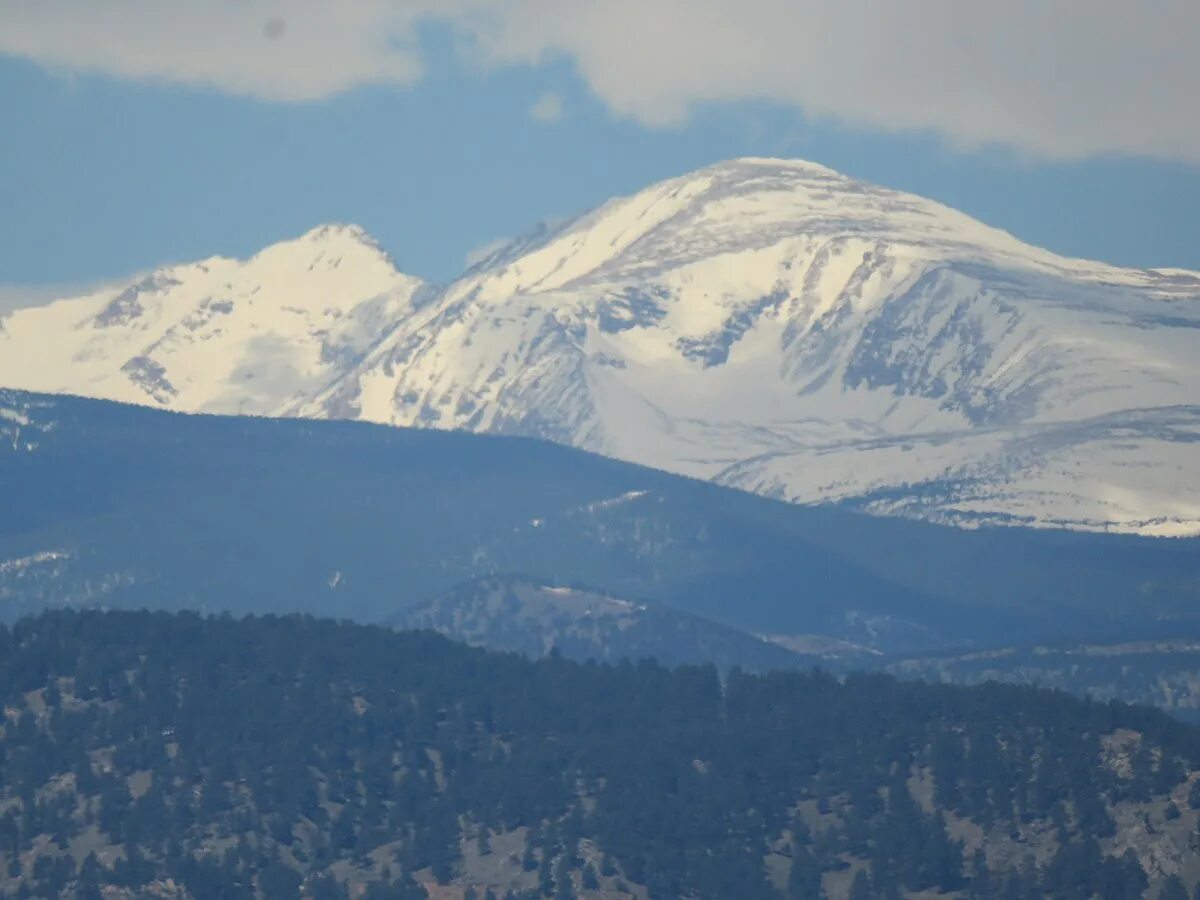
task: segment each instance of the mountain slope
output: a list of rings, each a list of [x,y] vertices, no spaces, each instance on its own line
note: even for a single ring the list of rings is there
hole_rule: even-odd
[[[1200,641],[1175,637],[1141,641],[1117,640],[1102,644],[997,647],[965,653],[940,653],[912,658],[890,657],[862,645],[812,635],[761,637],[653,603],[631,601],[584,589],[545,585],[518,576],[498,576],[470,581],[437,598],[407,610],[387,622],[401,629],[427,629],[470,645],[538,658],[553,652],[567,659],[611,661],[653,659],[666,666],[712,664],[724,672],[735,666],[750,672],[820,668],[833,673],[881,671],[903,678],[962,685],[1002,682],[1053,689],[1103,702],[1112,700],[1158,707],[1187,722],[1200,724]]]
[[[517,652],[535,659],[555,651],[567,659],[607,661],[654,659],[664,666],[712,664],[725,671],[736,665],[747,671],[793,668],[810,668],[823,662],[821,657],[796,653],[747,633],[657,604],[632,601],[580,588],[547,585],[512,575],[474,580],[404,612],[386,623],[401,629],[428,629],[462,642],[492,650]],[[866,650],[852,654],[856,660],[872,655]]]
[[[1179,270],[1135,270],[1057,257],[928,200],[862,183],[810,163],[745,158],[657,184],[503,248],[440,291],[399,274],[359,230],[333,227],[269,249],[243,264],[223,260],[162,270],[126,289],[23,311],[0,320],[0,385],[141,402],[179,410],[358,419],[390,424],[537,437],[791,501],[831,504],[964,526],[997,523],[1172,535],[1200,534],[1200,276]]]
[[[407,320],[303,414],[540,436],[610,455],[795,501],[849,503],[873,512],[897,513],[955,523],[1008,522],[1168,534],[1200,531],[1200,458],[1191,446],[1200,434],[1200,275],[1132,270],[1055,257],[929,201],[856,182],[817,165],[742,159],[696,172],[610,203],[472,271]]]
[[[0,320],[0,384],[44,391],[71,393],[189,411],[270,415],[316,392],[358,360],[386,327],[408,315],[422,283],[397,272],[384,253],[359,229],[352,226],[325,226],[294,240],[274,245],[246,261],[217,258],[157,270],[124,286],[13,313]]]
[[[1200,542],[1024,529],[959,529],[834,509],[797,506],[529,439],[335,422],[177,414],[108,402],[0,391],[0,621],[58,604],[276,612],[302,611],[374,622],[445,593],[469,579],[516,571],[541,584],[585,584],[609,596],[645,599],[756,634],[842,640],[893,653],[1057,640],[1089,641],[1200,632]]]
[[[1159,707],[1184,720],[1200,725],[1200,641],[1168,638],[1152,641],[1120,641],[1097,645],[1009,647],[957,655],[938,655],[887,662],[885,670],[894,675],[928,681],[968,685],[997,682],[1031,685],[1065,691],[1101,701],[1113,700]]]
[[[1148,709],[1084,703],[1052,692],[992,685],[970,689],[900,683],[886,677],[731,673],[723,685],[712,667],[598,666],[484,653],[436,637],[298,617],[238,619],[144,613],[49,614],[0,632],[0,896],[290,900],[309,898],[395,898],[523,895],[587,898],[796,900],[813,897],[1072,898],[1159,898],[1168,884],[1187,895],[1200,879],[1195,844],[1200,813],[1200,732]]]

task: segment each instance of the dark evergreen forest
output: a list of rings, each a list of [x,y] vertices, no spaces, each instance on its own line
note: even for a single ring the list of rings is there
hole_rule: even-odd
[[[817,672],[719,676],[713,667],[664,669],[649,661],[606,666],[483,652],[434,636],[303,617],[207,618],[194,613],[54,612],[0,630],[0,884],[5,897],[394,898],[444,896],[775,898],[949,896],[968,898],[1123,898],[1188,895],[1194,877],[1185,864],[1176,875],[1146,863],[1178,849],[1195,856],[1200,732],[1149,709],[1082,702],[1054,692],[991,684],[970,688],[904,683],[882,675],[831,676]]]

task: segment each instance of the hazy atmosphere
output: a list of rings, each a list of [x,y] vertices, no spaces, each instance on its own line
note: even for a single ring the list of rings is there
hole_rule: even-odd
[[[0,900],[1200,900],[1200,6],[1196,3],[700,0],[0,0],[0,649]]]

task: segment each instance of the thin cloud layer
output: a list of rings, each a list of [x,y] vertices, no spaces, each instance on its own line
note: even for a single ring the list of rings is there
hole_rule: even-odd
[[[412,85],[424,72],[412,25],[418,5],[377,0],[179,0],[0,0],[0,52],[31,59],[48,66],[127,78],[208,87],[230,93],[277,101],[309,101],[325,98],[360,85],[380,83]]]
[[[455,28],[472,58],[495,66],[534,65],[558,56],[571,59],[597,96],[616,112],[655,127],[679,125],[699,103],[767,100],[868,129],[933,131],[962,146],[1001,144],[1050,159],[1133,153],[1200,164],[1200,116],[1194,98],[1200,47],[1200,2],[1176,0],[1131,4],[1121,0],[1010,0],[1006,3],[964,3],[959,0],[837,0],[372,0],[288,0],[182,0],[169,4],[147,0],[1,0],[0,51],[67,68],[201,85],[274,100],[309,101],[372,82],[412,85],[423,73],[417,28],[422,21],[439,21]]]

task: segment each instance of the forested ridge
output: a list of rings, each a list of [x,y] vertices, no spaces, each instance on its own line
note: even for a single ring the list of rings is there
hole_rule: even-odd
[[[644,600],[754,634],[823,636],[903,657],[1030,642],[1150,639],[1200,632],[1200,539],[1170,540],[1021,528],[961,529],[780,502],[534,440],[347,422],[189,415],[72,397],[0,390],[0,622],[58,606],[228,611],[237,615],[302,612],[378,623],[480,578],[516,573],[544,584],[573,584],[627,599]]]
[[[1135,642],[1115,641],[1110,644],[1016,647],[953,655],[932,655],[884,662],[887,671],[905,677],[917,677],[966,685],[992,681],[1039,685],[1104,700],[1115,699],[1162,708],[1185,721],[1200,725],[1200,642],[1179,634],[1169,639]]]
[[[1200,732],[1148,708],[1082,702],[1054,692],[992,684],[968,688],[900,682],[884,675],[852,675],[840,680],[819,672],[719,675],[714,667],[663,668],[649,662],[605,666],[482,652],[435,636],[296,616],[237,619],[148,612],[53,612],[0,630],[0,885],[5,896],[258,898],[535,897],[775,898],[952,896],[966,898],[1189,898],[1197,880]]]

